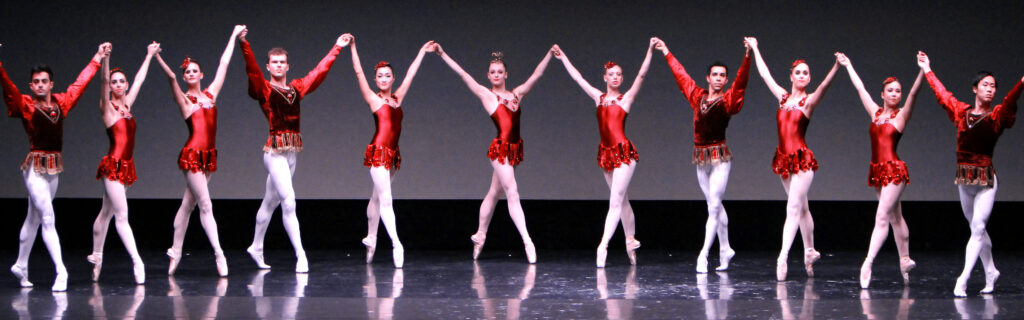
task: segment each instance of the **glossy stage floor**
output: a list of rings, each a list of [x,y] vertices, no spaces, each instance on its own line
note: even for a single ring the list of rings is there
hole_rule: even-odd
[[[394,269],[388,248],[378,249],[376,263],[365,265],[363,251],[309,251],[310,273],[296,275],[291,251],[276,250],[265,252],[272,270],[259,271],[244,252],[229,252],[230,277],[217,277],[211,252],[194,251],[185,256],[175,277],[165,276],[167,259],[151,252],[146,254],[148,282],[140,287],[132,283],[131,265],[123,252],[107,254],[100,282],[90,282],[91,265],[76,256],[66,259],[71,275],[67,293],[51,293],[53,268],[45,253],[37,251],[31,261],[31,277],[37,288],[20,289],[14,276],[2,277],[0,291],[0,318],[174,318],[278,319],[282,318],[459,319],[518,318],[589,319],[812,319],[1010,319],[1024,317],[1024,260],[1019,252],[997,252],[996,260],[1002,276],[993,295],[979,295],[985,275],[977,269],[969,282],[969,298],[953,298],[953,282],[962,265],[962,252],[914,252],[919,267],[912,272],[910,286],[903,286],[894,252],[883,252],[876,262],[871,290],[860,290],[856,281],[863,252],[825,252],[816,267],[816,278],[808,279],[798,258],[791,259],[789,281],[777,282],[774,278],[774,252],[739,252],[728,272],[694,273],[694,252],[639,250],[639,266],[630,266],[621,247],[613,246],[606,269],[595,269],[592,251],[540,251],[537,265],[528,265],[522,252],[499,249],[485,250],[478,262],[471,261],[470,251],[407,252],[405,269]],[[712,267],[717,265],[716,257],[712,256]]]

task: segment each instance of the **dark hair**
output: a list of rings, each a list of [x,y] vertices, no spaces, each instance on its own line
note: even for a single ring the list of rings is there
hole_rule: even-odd
[[[726,74],[728,74],[728,67],[723,62],[715,60],[712,64],[710,64],[707,68],[707,75],[710,76],[711,74],[711,70],[715,67],[721,67],[725,69],[726,69]]]
[[[287,57],[288,53],[284,48],[280,47],[274,47],[268,51],[267,55],[268,64],[270,61],[270,56],[275,55],[284,55],[286,58],[286,63],[287,61]]]
[[[54,79],[53,73],[51,69],[48,65],[44,64],[36,64],[30,71],[30,78],[36,74],[42,72],[43,72],[47,73],[51,83]]]
[[[807,64],[805,60],[801,59],[798,59],[793,61],[790,68],[789,69],[791,73],[798,65],[803,64]],[[809,65],[808,66],[809,68]]]
[[[122,69],[115,67],[109,70],[109,76],[111,76],[116,73],[120,73],[125,76],[126,80],[127,79],[127,75]]]
[[[993,78],[993,82],[996,88],[998,88],[998,84],[996,80],[995,79],[994,74],[988,71],[983,70],[978,72],[976,76],[972,79],[972,87],[977,87],[981,80],[985,78],[986,77],[990,76]]]
[[[200,63],[196,60],[186,55],[186,57],[183,62],[181,66],[182,73],[183,72],[188,68],[189,64],[193,63],[197,64],[198,69],[201,71],[202,68]]]
[[[491,57],[492,57],[490,61],[491,64],[497,63],[501,63],[505,69],[506,73],[507,73],[509,68],[503,58],[504,56],[502,52],[498,51],[491,53]]]
[[[392,65],[389,62],[385,61],[379,61],[375,66],[375,71],[381,68],[383,68],[385,67],[393,69]]]

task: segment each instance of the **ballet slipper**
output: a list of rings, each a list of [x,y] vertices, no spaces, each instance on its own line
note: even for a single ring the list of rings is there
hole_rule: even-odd
[[[813,265],[816,261],[820,259],[821,254],[813,248],[807,248],[805,251],[804,261],[805,267],[808,277],[814,277]]]
[[[700,274],[705,274],[708,272],[707,267],[708,263],[706,255],[703,255],[698,257],[696,265],[696,272]]]
[[[1001,273],[993,268],[993,272],[986,272],[986,286],[979,293],[986,294],[991,294],[994,290],[994,286]]]
[[[30,288],[34,285],[28,280],[28,271],[27,267],[25,267],[15,264],[9,270],[18,278],[20,282],[20,286],[24,288]]]
[[[404,247],[400,244],[398,245],[393,247],[393,261],[396,269],[397,268],[403,268],[404,262]]]
[[[910,280],[909,276],[909,272],[916,267],[916,262],[908,256],[904,256],[906,257],[901,257],[900,262],[900,269],[903,279],[905,285],[908,285]]]
[[[607,247],[598,247],[597,250],[596,267],[599,268],[604,268],[606,263],[607,253]]]
[[[872,262],[868,260],[865,260],[862,265],[860,272],[860,287],[863,289],[868,289],[871,278],[872,268]]]
[[[531,241],[527,243],[526,242],[525,247],[526,255],[529,263],[531,264],[535,264],[537,260],[537,256],[536,249],[532,241]]]
[[[957,278],[953,292],[954,296],[959,297],[965,297],[967,296],[966,291],[967,282],[967,278],[962,275],[961,276]]]
[[[257,265],[259,269],[269,269],[272,267],[266,264],[262,250],[257,251],[254,246],[251,246],[246,249],[246,251]]]
[[[54,283],[51,289],[54,292],[63,292],[67,290],[67,285],[68,275],[66,271],[64,272],[58,272],[55,279]]]
[[[141,285],[145,283],[145,265],[140,261],[136,261],[138,262],[134,262],[133,269],[133,274],[137,285]]]
[[[719,256],[720,260],[720,266],[716,267],[716,271],[727,271],[731,260],[735,256],[736,252],[730,248],[725,251],[721,251]]]
[[[181,258],[181,253],[175,251],[173,248],[169,248],[166,252],[166,254],[170,259],[168,270],[168,275],[172,275],[175,273]]]
[[[473,260],[477,260],[481,252],[483,247],[486,240],[486,234],[478,232],[470,237],[470,238],[473,243]]]
[[[368,264],[372,263],[375,252],[376,241],[376,237],[371,237],[367,236],[361,240],[362,244],[366,247],[366,263]]]
[[[98,281],[101,272],[102,262],[103,255],[102,252],[94,252],[86,257],[87,261],[94,264],[93,272],[92,277],[92,281]]]
[[[785,281],[788,273],[787,257],[780,257],[777,261],[777,267],[776,271],[777,281]]]
[[[224,255],[222,251],[220,252],[215,252],[215,261],[218,273],[220,277],[228,277],[228,266],[226,261],[226,257]]]
[[[626,241],[626,249],[627,255],[630,261],[631,265],[636,265],[637,258],[636,254],[636,250],[641,247],[641,242],[633,238]]]
[[[305,254],[303,253],[297,258],[296,269],[295,268],[296,273],[308,273],[309,271],[309,266],[307,258]]]

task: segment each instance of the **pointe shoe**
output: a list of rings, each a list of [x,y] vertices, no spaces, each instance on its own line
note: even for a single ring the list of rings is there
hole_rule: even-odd
[[[63,292],[67,290],[67,283],[68,275],[66,271],[62,273],[58,272],[53,285],[51,289],[55,292]]]
[[[1001,273],[998,270],[994,270],[992,273],[986,272],[986,286],[979,293],[986,294],[991,294],[994,290],[994,286]]]
[[[21,266],[14,264],[9,270],[18,278],[20,282],[20,286],[24,288],[29,288],[34,285],[28,280],[28,271],[26,267]]]
[[[169,248],[166,252],[166,254],[170,259],[168,270],[168,275],[172,275],[175,273],[181,258],[181,253],[175,252],[173,248]]]
[[[259,269],[269,269],[272,267],[266,264],[262,250],[257,251],[254,246],[251,246],[246,249],[246,251],[257,265]]]
[[[477,260],[481,252],[483,247],[486,240],[486,235],[478,232],[470,237],[470,238],[473,243],[473,260]]]
[[[953,292],[954,296],[959,297],[966,297],[967,295],[966,293],[967,279],[962,276],[961,276],[956,279],[956,281],[955,286]]]
[[[804,261],[805,267],[808,277],[814,277],[813,265],[816,261],[820,259],[821,254],[813,248],[807,248],[805,253]]]
[[[215,260],[218,273],[220,277],[228,277],[228,267],[225,256],[224,256],[223,252],[218,252],[220,253],[215,253]]]
[[[537,258],[536,249],[534,245],[531,240],[531,242],[525,244],[525,249],[527,258],[529,263],[531,264],[535,264],[537,260]]]
[[[697,260],[696,267],[696,272],[700,274],[705,274],[708,272],[707,267],[708,263],[707,258],[706,256],[699,256]]]
[[[908,285],[910,280],[909,276],[909,272],[916,267],[916,262],[908,257],[902,257],[900,261],[900,269],[903,279],[905,285]]]
[[[781,258],[777,260],[777,267],[776,271],[777,281],[785,281],[787,276],[788,271],[788,267],[787,263],[786,258]]]
[[[719,256],[720,260],[720,266],[716,267],[716,271],[727,271],[730,263],[731,259],[735,256],[736,252],[730,248],[726,251],[721,251]]]
[[[134,277],[137,285],[141,285],[145,283],[145,268],[144,264],[140,261],[135,263],[134,262],[133,271]]]
[[[295,268],[296,273],[308,273],[309,271],[308,260],[305,254],[304,254],[299,257],[298,257],[296,265],[296,270]]]
[[[596,267],[599,268],[604,268],[606,263],[607,253],[607,247],[599,247],[597,250]]]
[[[375,237],[366,237],[361,240],[362,244],[366,247],[366,263],[371,265],[375,253],[376,239]]]
[[[868,289],[871,278],[872,268],[872,262],[865,260],[862,265],[860,272],[860,279],[859,277],[860,284],[861,289]]]
[[[393,261],[396,268],[403,268],[404,262],[404,247],[400,245],[393,247]]]
[[[88,262],[94,264],[93,272],[92,277],[92,281],[98,281],[101,271],[103,254],[100,252],[94,252],[86,258]]]
[[[636,254],[636,250],[641,247],[641,242],[635,239],[626,240],[626,249],[627,255],[630,261],[631,265],[636,265],[637,258]]]

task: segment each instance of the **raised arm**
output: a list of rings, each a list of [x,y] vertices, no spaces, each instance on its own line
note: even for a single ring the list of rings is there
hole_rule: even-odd
[[[109,55],[102,58],[100,73],[101,73],[101,93],[100,98],[101,98],[99,106],[101,112],[105,112],[110,106],[110,95],[111,91],[110,84],[110,76]]]
[[[674,56],[669,50],[664,42],[658,39],[658,43],[655,45],[655,49],[659,50],[664,56],[672,72],[678,87],[687,99],[692,109],[697,107],[694,102],[697,101],[694,99],[700,99],[700,91],[695,82],[688,74],[684,67]]]
[[[354,40],[354,36],[348,35],[348,38],[350,42],[352,61],[353,67],[362,96],[371,109],[371,111],[376,107],[377,103],[375,103],[378,98],[371,88],[365,75],[362,67],[357,49],[357,46]]]
[[[841,53],[837,53],[836,55],[838,63],[846,68],[852,83],[858,93],[862,104],[869,116],[873,116],[879,108],[865,88],[861,79],[854,69],[851,62],[845,54]]]
[[[623,96],[622,103],[627,112],[642,86],[644,80],[648,71],[653,49],[658,42],[657,38],[651,38],[650,40],[648,49],[639,71],[631,87]]]
[[[535,84],[543,74],[549,62],[552,55],[553,48],[549,49],[542,60],[537,66],[532,74],[528,79],[528,80],[514,89],[513,93],[519,96],[521,100],[525,96],[526,96]]]
[[[434,50],[455,73],[458,74],[470,90],[480,98],[482,102],[484,102],[485,107],[489,105],[485,102],[494,100],[494,96],[489,89],[478,83],[455,61],[445,52],[439,43],[435,43]]]
[[[924,72],[920,70],[917,75],[914,83],[908,94],[900,115],[904,118],[905,123],[910,120],[912,114],[913,108],[916,102],[917,96],[920,91],[920,88],[923,81]]]
[[[10,117],[21,117],[23,108],[22,96],[14,83],[12,82],[3,66],[2,62],[0,62],[0,86],[2,86],[3,96],[4,101],[7,107],[8,115]]]
[[[328,53],[318,64],[315,68],[308,72],[306,76],[297,81],[293,81],[294,85],[299,92],[300,96],[304,96],[309,93],[313,92],[326,78],[329,72],[341,51],[346,46],[348,46],[351,40],[350,35],[344,34],[337,38],[336,43]]]
[[[245,69],[247,77],[247,81],[248,95],[252,98],[257,100],[262,105],[270,89],[267,85],[265,79],[249,43],[247,40],[247,29],[243,29],[238,36],[238,40],[242,53],[243,59],[245,63]]]
[[[836,61],[823,81],[822,81],[814,92],[808,95],[806,104],[809,114],[813,112],[816,108],[831,84],[834,79],[834,76],[838,69],[839,65],[838,61]]]
[[[423,58],[426,52],[432,52],[434,49],[434,41],[431,40],[425,43],[421,48],[409,67],[405,76],[401,84],[395,92],[395,95],[400,102],[403,101],[420,66]]]
[[[111,50],[111,45],[108,41],[99,45],[98,50],[94,55],[87,66],[82,70],[73,83],[69,85],[62,97],[58,103],[65,114],[70,111],[73,107],[77,105],[77,101],[81,97],[88,85],[99,69],[102,59],[109,57]]]
[[[930,60],[924,52],[919,51],[917,57],[917,62],[921,71],[925,73],[925,77],[936,96],[939,104],[946,112],[948,118],[952,121],[956,121],[956,107],[964,104],[955,98],[944,86],[934,73],[930,67]]]
[[[134,79],[130,89],[126,97],[125,97],[127,105],[133,106],[136,99],[147,76],[152,57],[160,51],[159,43],[154,42],[147,47],[147,54]]]
[[[223,85],[224,81],[234,48],[237,36],[244,30],[246,29],[246,25],[236,25],[230,37],[227,45],[220,59],[214,80],[211,83],[207,88],[207,91],[216,99]]]
[[[996,108],[993,112],[1001,127],[1004,128],[1009,128],[1013,126],[1015,122],[1017,109],[1017,102],[1024,88],[1024,76],[1018,82],[1017,80],[1014,86],[1000,104]]]
[[[735,79],[731,87],[726,93],[727,97],[732,103],[726,105],[727,111],[731,114],[736,114],[741,110],[744,103],[745,95],[745,90],[748,83],[750,64],[750,46],[745,43],[745,53],[744,58],[736,74]]]
[[[780,100],[783,95],[787,94],[787,90],[778,85],[772,76],[759,50],[757,39],[753,37],[746,37],[745,40],[750,47],[754,54],[756,66],[764,82],[775,97]]]
[[[582,88],[585,93],[595,101],[595,106],[601,102],[599,100],[602,92],[589,84],[572,64],[566,54],[556,44],[554,47],[554,55],[557,59],[561,60],[571,78],[576,81],[578,85]]]
[[[172,69],[167,65],[158,52],[155,56],[158,63],[164,72],[169,82],[172,95],[182,113],[183,118],[189,111],[185,96],[176,80],[176,76]]]

